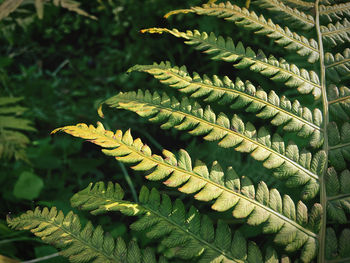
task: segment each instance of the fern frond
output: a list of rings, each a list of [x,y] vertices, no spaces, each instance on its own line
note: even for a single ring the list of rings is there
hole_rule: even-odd
[[[0,21],[8,16],[13,12],[22,4],[23,0],[6,0],[2,2],[0,6]]]
[[[329,152],[329,163],[334,166],[337,171],[342,171],[347,168],[347,164],[350,160],[350,123],[344,122],[342,126],[340,132],[336,122],[330,122],[328,128]]]
[[[283,0],[281,1],[285,3],[283,4],[289,5],[289,6],[301,9],[308,10],[312,9],[314,7],[314,3],[301,0]]]
[[[94,16],[87,13],[87,12],[80,8],[81,3],[78,2],[73,0],[53,0],[53,4],[56,6],[64,8],[68,10],[76,13],[83,16],[89,17],[91,19],[96,20],[98,19]]]
[[[330,22],[343,19],[345,17],[350,17],[350,2],[346,3],[342,3],[331,5],[321,5],[319,6],[320,14],[321,18],[328,18],[326,19]]]
[[[334,118],[339,119],[345,121],[349,121],[350,119],[350,90],[348,87],[342,86],[339,89],[338,87],[334,85],[330,85],[328,88],[328,93],[327,91],[330,112]]]
[[[284,83],[287,87],[296,88],[300,93],[305,94],[312,93],[317,100],[321,95],[321,88],[318,76],[314,71],[308,71],[304,69],[299,69],[296,65],[287,63],[284,59],[277,60],[274,56],[267,57],[260,49],[258,53],[249,48],[245,48],[241,42],[240,42],[235,46],[231,38],[216,37],[214,33],[208,34],[204,32],[202,33],[196,30],[192,31],[180,32],[176,29],[171,30],[164,28],[153,28],[144,30],[142,32],[157,33],[170,33],[176,37],[186,39],[186,44],[191,45],[195,45],[197,50],[202,50],[206,53],[214,56],[210,57],[215,60],[222,60],[228,62],[235,62],[234,66],[237,68],[248,68],[253,71],[261,74],[270,78],[271,80]]]
[[[116,241],[109,235],[104,233],[101,227],[94,228],[89,221],[82,230],[78,216],[70,212],[65,216],[61,211],[57,211],[54,207],[50,209],[46,208],[41,209],[37,208],[33,211],[28,211],[20,216],[15,218],[7,217],[7,221],[10,227],[19,230],[29,230],[34,234],[39,237],[45,242],[53,245],[61,249],[60,254],[73,262],[91,262],[95,263],[116,262],[127,262],[131,263],[138,262],[157,262],[152,250],[148,249],[141,251],[135,242],[131,242],[127,247],[124,241],[120,237]]]
[[[258,17],[254,11],[250,12],[246,8],[241,8],[228,2],[227,3],[213,4],[205,4],[200,7],[191,7],[192,12],[201,15],[217,16],[226,20],[235,22],[236,25],[253,31],[257,34],[264,35],[276,41],[274,42],[290,51],[294,51],[301,56],[308,56],[308,61],[312,63],[319,59],[318,43],[313,39],[308,39],[303,36],[298,35],[296,32],[291,32],[287,27],[283,28],[276,24],[270,19],[266,20],[262,15]]]
[[[23,118],[19,118],[19,116],[28,109],[20,106],[17,103],[24,99],[21,97],[0,97],[0,158],[12,158],[13,155],[17,159],[21,159],[27,161],[27,158],[24,150],[26,146],[30,141],[27,136],[17,130],[26,131],[37,131],[32,125],[31,121]]]
[[[295,26],[304,30],[312,29],[315,25],[315,21],[313,17],[295,8],[292,8],[284,4],[279,0],[259,0],[253,2],[261,8],[266,8],[278,14],[278,18],[283,18],[286,23],[287,21],[290,26]]]
[[[333,228],[327,228],[326,235],[326,250],[325,248],[326,256],[327,262],[350,262],[350,229],[346,228],[347,229],[343,229],[338,238],[336,233]]]
[[[350,48],[346,48],[343,52],[342,54],[338,53],[334,55],[328,52],[325,55],[325,61],[327,78],[337,83],[343,80],[349,79],[350,77]]]
[[[251,123],[244,124],[236,114],[231,121],[226,115],[221,113],[218,118],[208,105],[204,111],[199,104],[195,102],[191,102],[186,98],[179,102],[174,98],[170,98],[165,94],[161,97],[157,93],[151,94],[147,91],[144,93],[140,90],[139,92],[121,93],[107,100],[105,103],[111,107],[117,107],[133,111],[143,117],[147,117],[150,121],[157,122],[162,122],[161,128],[165,129],[170,128],[175,128],[179,130],[188,130],[191,135],[205,135],[204,139],[210,141],[219,141],[218,145],[225,148],[235,148],[236,151],[250,153],[253,158],[263,162],[264,167],[274,170],[274,175],[279,178],[287,178],[287,185],[293,187],[305,185],[302,195],[304,200],[314,197],[317,193],[319,189],[318,178],[318,174],[322,174],[322,164],[325,160],[323,151],[319,152],[311,159],[311,153],[304,151],[300,152],[297,146],[292,142],[286,147],[281,137],[277,134],[271,136],[267,130],[263,127],[257,131]]]
[[[186,259],[201,255],[201,262],[219,262],[227,260],[249,260],[249,250],[246,246],[246,242],[237,231],[233,239],[227,225],[220,220],[215,235],[212,223],[205,217],[200,218],[198,211],[193,207],[186,213],[183,203],[177,199],[173,205],[167,195],[161,195],[155,188],[150,192],[146,187],[142,188],[139,199],[139,203],[133,205],[126,201],[122,200],[123,192],[119,185],[109,183],[106,189],[103,183],[99,181],[96,185],[91,184],[72,198],[72,205],[81,207],[82,209],[92,211],[93,214],[110,211],[119,211],[128,215],[143,215],[140,219],[132,225],[132,229],[140,231],[146,229],[149,238],[162,238],[162,243],[169,247],[180,246],[178,253],[182,258]],[[234,205],[233,215],[240,218],[244,215],[248,218],[248,224],[257,225],[264,223],[264,233],[278,232],[275,238],[276,243],[286,246],[288,252],[294,251],[305,244],[316,246],[315,234],[302,227],[308,221],[306,206],[300,202],[297,209],[290,197],[284,196],[283,200],[276,189],[269,191],[264,183],[260,183],[256,191],[249,178],[245,177],[240,179],[235,175],[230,178],[226,178],[227,182],[233,182],[234,191],[236,199],[231,201]],[[222,170],[217,170],[209,175],[210,179],[222,180],[224,175]],[[200,195],[204,190],[208,196],[208,191],[215,191],[207,187],[196,194]],[[256,247],[258,254],[259,262],[262,262],[261,252]],[[310,260],[313,255],[302,255],[302,258]],[[230,197],[226,196],[227,201],[235,196]],[[282,216],[276,216],[276,212],[282,214]],[[217,204],[221,197],[216,200]],[[186,187],[189,182],[182,187]]]
[[[329,23],[328,26],[321,26],[320,28],[322,36],[324,42],[328,43],[333,46],[337,46],[336,45],[350,42],[350,23],[347,19],[343,19],[342,23],[338,22],[336,22],[336,24]]]
[[[319,109],[315,109],[312,113],[308,108],[302,107],[296,99],[293,103],[284,96],[280,100],[275,92],[272,91],[268,94],[261,89],[257,89],[248,81],[244,84],[238,77],[234,83],[226,75],[222,80],[214,74],[213,78],[208,78],[205,74],[203,78],[196,73],[191,77],[184,66],[180,67],[172,67],[169,62],[163,62],[159,64],[155,63],[152,65],[137,65],[128,70],[128,72],[135,71],[139,71],[146,72],[152,75],[161,82],[184,93],[189,94],[194,98],[205,97],[205,102],[210,102],[219,101],[219,104],[227,105],[228,103],[233,108],[245,108],[247,112],[252,112],[262,119],[271,119],[272,124],[283,127],[287,131],[296,131],[300,137],[310,137],[310,144],[314,147],[320,147],[323,142],[323,133],[321,128],[322,122],[322,114]]]
[[[326,182],[326,187],[328,200],[327,207],[327,214],[329,218],[341,224],[345,224],[348,223],[347,218],[347,214],[350,215],[350,171],[346,170],[342,171],[339,176],[334,167],[330,167],[327,171],[325,178]]]

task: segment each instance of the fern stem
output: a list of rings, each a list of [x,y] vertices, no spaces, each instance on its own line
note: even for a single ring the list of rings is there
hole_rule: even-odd
[[[344,96],[346,97],[341,97],[337,99],[330,101],[329,100],[329,105],[335,103],[341,102],[347,100],[349,100],[350,98],[350,96]]]
[[[350,197],[350,193],[345,193],[347,194],[342,194],[334,196],[327,198],[328,201],[332,201],[345,198]]]
[[[42,261],[56,257],[60,256],[60,254],[58,253],[54,253],[50,255],[49,255],[34,259],[26,261],[22,261],[22,263],[33,263]]]
[[[122,162],[118,162],[121,168],[126,181],[129,186],[130,189],[134,200],[136,202],[138,202],[138,199],[136,191],[132,181],[126,169],[124,164]]]
[[[323,122],[325,136],[324,137],[324,143],[323,148],[328,160],[328,155],[329,147],[328,142],[327,129],[329,122],[329,115],[328,108],[329,106],[327,97],[326,86],[326,80],[324,58],[324,52],[323,48],[322,35],[320,27],[320,19],[319,0],[316,0],[315,5],[316,27],[317,34],[318,38],[318,42],[320,58],[320,68],[322,93],[323,111]],[[323,263],[325,262],[326,228],[327,217],[325,212],[327,205],[327,198],[325,180],[325,176],[328,167],[328,163],[326,161],[325,165],[325,169],[323,169],[323,173],[320,177],[320,202],[324,210],[321,221],[321,228],[319,234],[319,247],[318,262]]]
[[[340,148],[346,147],[350,145],[350,141],[349,143],[340,144],[333,146],[329,147],[329,151],[334,150]]]

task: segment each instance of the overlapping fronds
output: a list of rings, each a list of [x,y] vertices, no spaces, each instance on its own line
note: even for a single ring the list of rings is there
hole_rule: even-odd
[[[201,262],[221,262],[220,260],[232,260],[236,262],[240,260],[247,260],[247,262],[262,262],[262,255],[257,247],[251,250],[249,246],[257,246],[249,241],[248,247],[246,242],[239,232],[235,232],[233,239],[229,227],[223,222],[219,220],[217,230],[214,231],[213,225],[207,217],[202,217],[193,206],[187,213],[182,202],[178,199],[172,204],[169,197],[163,194],[162,198],[156,189],[148,190],[145,186],[141,191],[138,204],[134,204],[122,200],[123,192],[118,184],[109,183],[106,189],[102,182],[95,185],[91,184],[72,198],[72,206],[78,206],[95,214],[108,211],[120,211],[128,215],[143,215],[140,219],[130,227],[136,230],[146,230],[149,238],[162,238],[162,243],[170,248],[175,246],[179,249],[177,255],[185,259],[191,258],[195,256],[201,256]],[[257,225],[264,223],[263,231],[267,233],[278,233],[275,238],[276,243],[287,246],[287,251],[294,251],[304,245],[316,247],[315,234],[302,226],[312,222],[310,227],[317,233],[319,225],[316,218],[308,218],[306,205],[299,201],[297,208],[289,196],[284,196],[283,201],[276,188],[270,191],[262,181],[256,190],[248,177],[239,178],[231,172],[226,179],[226,187],[232,187],[233,194],[224,198],[219,197],[214,205],[218,203],[220,199],[226,199],[226,202],[237,203],[234,208],[233,215],[240,218],[248,217],[248,224]],[[224,177],[223,172],[219,170],[213,172],[214,168],[211,173],[207,175],[210,180],[215,178],[219,181]],[[192,188],[192,191],[198,192],[198,187],[194,186],[195,182],[188,181],[182,188]],[[206,194],[210,191],[215,192],[213,188],[204,187],[196,195]],[[309,251],[302,254],[302,259],[307,261],[314,257]],[[316,213],[320,206],[314,206],[312,213]],[[277,211],[284,216],[275,216]],[[242,207],[246,207],[242,215]],[[265,209],[269,207],[272,212]],[[250,255],[252,251],[257,254]]]
[[[245,8],[241,8],[228,2],[226,3],[214,4],[205,4],[201,6],[191,7],[191,9],[185,10],[185,13],[192,12],[201,15],[217,16],[226,20],[235,22],[236,25],[253,31],[257,34],[264,35],[274,40],[275,43],[285,48],[289,51],[293,51],[302,56],[308,56],[308,61],[312,63],[319,59],[319,54],[318,43],[313,39],[309,39],[296,33],[291,31],[286,26],[284,29],[270,19],[266,20],[263,15],[258,16],[254,11],[251,12]]]
[[[327,92],[330,108],[330,112],[332,115],[332,117],[345,121],[349,121],[350,117],[350,89],[345,86],[341,86],[339,89],[338,87],[334,85],[330,85],[328,88],[328,94]]]
[[[325,249],[326,256],[325,256],[329,261],[330,262],[349,262],[350,260],[350,229],[347,228],[343,230],[340,234],[341,235],[337,235],[333,228],[327,228],[326,237],[326,251]]]
[[[289,6],[284,4],[279,0],[260,0],[252,2],[262,8],[266,8],[276,13],[279,19],[283,17],[284,21],[288,23],[288,26],[293,26],[306,30],[313,28],[315,25],[314,17],[310,15],[298,10],[299,9],[289,7]]]
[[[343,19],[345,17],[350,17],[350,2],[346,2],[348,3],[342,3],[330,5],[321,5],[319,6],[321,19],[322,18],[325,18],[329,21],[327,22],[332,22]]]
[[[338,171],[342,171],[347,168],[347,164],[350,160],[350,124],[347,122],[343,123],[340,129],[335,122],[331,122],[328,128],[329,152],[329,161],[332,166]]]
[[[341,22],[337,22],[334,24],[331,23],[326,26],[321,26],[320,28],[324,42],[329,44],[333,46],[337,46],[336,45],[350,42],[350,22],[346,19],[345,19]]]
[[[262,119],[271,119],[272,124],[283,127],[287,131],[292,131],[297,132],[300,137],[310,137],[310,144],[314,147],[318,147],[322,145],[323,141],[323,134],[321,130],[322,120],[322,114],[320,110],[315,108],[312,113],[307,107],[302,107],[298,101],[291,102],[284,96],[280,99],[276,93],[272,90],[268,95],[263,89],[257,89],[249,80],[245,83],[238,78],[234,82],[226,76],[221,79],[215,75],[211,78],[205,75],[202,77],[195,72],[192,78],[187,71],[185,66],[180,67],[172,67],[169,62],[163,62],[159,64],[155,63],[152,65],[136,65],[127,72],[138,71],[146,72],[152,75],[161,82],[179,91],[190,95],[195,98],[204,97],[207,103],[218,101],[219,104],[228,105],[235,109],[240,108],[245,108],[247,112],[252,112]]]
[[[143,32],[156,33],[161,33],[165,32],[186,40],[185,43],[189,45],[195,45],[196,49],[202,50],[206,53],[210,54],[212,59],[217,60],[222,60],[228,62],[235,62],[234,66],[239,69],[244,68],[248,68],[253,71],[261,74],[270,78],[271,80],[284,83],[287,87],[296,88],[300,93],[305,94],[312,93],[317,100],[321,95],[321,88],[318,76],[314,71],[308,71],[304,69],[300,69],[294,64],[289,64],[283,59],[278,60],[272,55],[267,58],[263,51],[254,52],[250,47],[245,48],[243,44],[240,42],[235,45],[231,38],[216,37],[214,33],[208,34],[205,32],[201,33],[197,30],[191,31],[181,32],[176,29],[171,30],[164,28],[152,28],[141,31]]]
[[[21,97],[0,97],[0,158],[12,158],[13,156],[17,159],[21,159],[26,160],[26,155],[24,150],[27,145],[30,141],[28,137],[24,134],[17,130],[24,131],[35,131],[30,120],[18,117],[28,109],[17,104],[17,103],[24,99]]]
[[[48,208],[37,208],[33,211],[28,211],[20,216],[15,218],[8,217],[7,221],[10,227],[19,230],[29,230],[34,234],[39,237],[45,242],[53,245],[61,249],[60,254],[73,262],[94,262],[92,263],[125,262],[132,263],[139,262],[150,263],[157,262],[154,252],[150,249],[140,250],[136,242],[130,242],[128,247],[120,237],[116,241],[110,234],[105,234],[100,226],[94,228],[92,224],[88,222],[83,229],[79,219],[73,212],[69,212],[66,216],[54,207],[49,210]],[[163,260],[160,262],[166,262]]]
[[[320,151],[312,158],[311,153],[304,150],[299,152],[297,145],[291,142],[286,146],[282,138],[277,134],[271,135],[266,128],[262,127],[257,131],[251,123],[244,124],[242,120],[235,114],[231,121],[225,114],[221,113],[217,116],[209,106],[204,109],[197,103],[189,100],[185,97],[180,103],[175,97],[170,98],[165,93],[161,96],[157,93],[143,92],[139,90],[138,92],[120,93],[104,102],[111,107],[117,107],[133,111],[143,117],[147,117],[150,121],[163,123],[160,128],[175,128],[179,130],[188,130],[191,135],[203,135],[205,140],[212,141],[219,141],[218,145],[225,148],[233,148],[238,151],[250,153],[253,158],[263,162],[264,167],[274,170],[274,175],[278,177],[287,179],[287,185],[293,187],[305,185],[304,190],[302,193],[303,199],[308,199],[314,197],[317,193],[319,188],[318,179],[318,174],[322,174],[322,171],[325,160],[324,152]]]
[[[326,187],[328,199],[327,208],[327,215],[333,220],[339,223],[344,224],[348,223],[347,217],[350,213],[350,170],[345,170],[338,174],[334,168],[330,167],[327,171],[325,179],[326,179]]]
[[[343,52],[341,55],[341,53],[337,53],[337,54],[333,56],[332,54],[328,52],[325,54],[325,58],[326,74],[329,79],[337,83],[343,80],[349,79],[350,77],[350,48],[346,48]]]

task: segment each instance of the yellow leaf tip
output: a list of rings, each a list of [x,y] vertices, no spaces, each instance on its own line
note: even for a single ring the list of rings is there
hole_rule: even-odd
[[[184,14],[191,13],[194,11],[190,9],[177,9],[179,10],[174,10],[169,12],[164,15],[164,18],[167,19],[171,16],[173,15],[180,14]]]

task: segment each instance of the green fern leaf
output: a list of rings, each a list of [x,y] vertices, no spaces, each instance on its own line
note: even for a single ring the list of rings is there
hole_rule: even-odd
[[[137,65],[131,68],[128,72],[135,71],[141,71],[146,72],[152,75],[163,83],[184,93],[189,94],[195,98],[205,97],[206,102],[212,102],[219,101],[219,103],[224,105],[228,104],[234,109],[245,107],[246,111],[256,113],[257,116],[263,119],[271,119],[271,123],[277,126],[282,126],[284,130],[297,132],[300,137],[310,137],[310,144],[314,147],[320,147],[323,142],[323,134],[321,130],[322,120],[322,113],[318,108],[314,109],[313,113],[307,108],[300,106],[300,104],[296,99],[293,103],[284,96],[280,100],[276,93],[272,91],[268,94],[261,89],[257,89],[248,81],[244,84],[238,77],[234,83],[226,76],[222,79],[216,76],[208,78],[205,74],[203,78],[196,73],[191,77],[184,66],[180,68],[171,66],[169,62],[163,63],[158,64],[148,65]]]
[[[336,119],[345,121],[349,121],[350,117],[350,89],[344,86],[343,86],[339,88],[336,86],[332,84],[333,85],[329,85],[328,90],[328,94],[327,92],[330,108],[330,112]]]
[[[46,243],[52,244],[61,249],[60,254],[73,262],[91,262],[95,263],[116,262],[128,262],[132,263],[139,262],[157,262],[153,252],[149,248],[141,251],[136,243],[131,241],[128,247],[120,237],[116,241],[108,234],[104,234],[101,227],[94,228],[89,221],[82,230],[78,216],[70,212],[65,216],[62,211],[58,211],[54,207],[50,209],[46,208],[41,209],[37,208],[33,211],[28,211],[20,216],[15,218],[7,217],[7,221],[10,227],[19,230],[29,230],[34,234],[40,238]]]
[[[343,80],[349,79],[350,77],[350,49],[346,48],[343,53],[344,54],[338,53],[333,56],[332,54],[328,52],[325,54],[325,58],[326,72],[328,78],[337,83]]]
[[[345,19],[341,22],[343,23],[337,22],[334,24],[331,23],[326,26],[322,26],[320,27],[323,39],[325,42],[331,44],[332,46],[336,46],[336,45],[345,43],[350,42],[350,23],[347,19]]]
[[[17,105],[17,103],[24,99],[21,97],[0,97],[0,158],[4,158],[11,159],[14,155],[15,159],[20,159],[28,161],[25,152],[25,148],[30,141],[28,137],[17,130],[26,131],[36,131],[36,129],[32,127],[32,122],[26,119],[17,117],[25,112],[28,109]]]
[[[350,260],[350,229],[347,228],[343,230],[340,234],[338,240],[336,233],[333,228],[327,228],[326,243],[326,258],[327,260],[328,258],[329,262],[349,262]]]
[[[349,170],[344,170],[338,175],[336,171],[332,166],[327,171],[326,178],[325,176],[326,183],[326,187],[328,199],[327,208],[327,214],[329,218],[341,224],[345,224],[348,223],[347,219],[347,215],[350,214],[350,174]]]
[[[252,242],[247,243],[241,236],[239,232],[235,232],[234,238],[231,235],[230,230],[226,224],[219,220],[216,231],[215,232],[211,221],[206,217],[200,217],[198,211],[193,207],[186,213],[183,203],[179,200],[172,204],[169,197],[165,195],[160,196],[159,192],[153,188],[151,192],[145,187],[142,188],[138,203],[133,205],[130,202],[122,200],[123,192],[119,185],[109,183],[106,189],[102,181],[94,185],[90,184],[87,188],[73,196],[72,201],[72,206],[78,206],[85,210],[90,210],[93,214],[111,211],[120,211],[125,214],[142,216],[139,220],[132,224],[131,228],[138,231],[146,230],[148,237],[153,238],[162,239],[162,244],[170,248],[176,246],[178,247],[178,256],[184,259],[201,256],[200,262],[232,262],[240,262],[240,260],[251,262],[262,262],[262,256],[258,247]],[[256,208],[249,217],[248,222],[265,221],[265,231],[268,232],[272,230],[271,223],[280,222],[276,219],[266,220],[267,216]],[[294,205],[289,197],[285,197],[283,201],[283,211],[286,212],[285,216],[296,216]],[[300,229],[294,230],[297,237],[294,245],[301,246],[309,239]],[[237,177],[236,182],[238,188],[241,183],[241,189],[235,189],[248,197],[247,189],[253,187],[245,182],[248,178],[243,178],[240,183]],[[287,231],[288,226],[283,225],[283,230],[276,236],[275,241],[277,242],[284,239],[294,231],[290,229]],[[269,196],[273,197],[274,193],[270,193],[264,184],[256,191],[260,193],[260,199],[263,195],[267,195],[264,201],[268,202]],[[277,258],[273,250],[266,254],[266,258]],[[314,234],[310,232],[310,236],[314,236]],[[238,208],[233,211],[239,211]]]
[[[177,37],[186,39],[186,44],[191,45],[195,45],[197,50],[202,50],[206,53],[210,54],[214,60],[222,60],[228,62],[235,62],[234,66],[239,69],[244,68],[248,68],[253,71],[261,74],[270,78],[271,80],[284,83],[287,87],[296,88],[300,93],[305,94],[312,93],[316,100],[321,96],[321,88],[319,79],[317,75],[314,71],[308,71],[304,69],[299,69],[296,65],[287,63],[284,59],[277,60],[274,56],[267,57],[260,49],[258,53],[249,48],[245,48],[240,41],[235,47],[235,45],[230,37],[225,40],[222,36],[217,37],[212,32],[209,36],[206,32],[201,33],[196,30],[194,31],[180,32],[176,29],[171,30],[164,28],[151,28],[143,30],[143,32],[156,33],[169,33]]]
[[[315,25],[314,17],[303,12],[295,8],[292,8],[282,3],[281,1],[277,0],[257,0],[259,1],[254,1],[255,4],[261,8],[266,8],[274,12],[278,15],[277,18],[283,18],[285,22],[287,22],[289,26],[293,26],[298,28],[302,28],[304,30],[308,30],[314,27]]]
[[[319,6],[320,10],[320,14],[321,18],[325,18],[330,22],[343,19],[343,17],[350,17],[350,4],[349,2],[347,3],[342,3],[331,5],[321,5]]]
[[[281,137],[277,134],[271,136],[267,130],[263,127],[257,131],[251,123],[245,124],[236,114],[231,121],[226,115],[222,113],[217,116],[208,106],[204,111],[198,103],[192,102],[185,98],[180,102],[174,98],[170,98],[165,94],[159,97],[158,93],[150,94],[147,90],[144,94],[141,90],[137,93],[133,92],[125,93],[121,93],[107,100],[105,103],[111,107],[117,107],[133,111],[142,117],[146,117],[153,122],[162,122],[161,128],[175,128],[181,130],[190,130],[189,133],[193,135],[205,135],[204,139],[210,141],[219,141],[218,145],[225,148],[229,148],[234,147],[236,151],[250,153],[253,158],[263,162],[264,166],[269,169],[274,169],[274,175],[280,178],[288,178],[287,185],[293,187],[305,185],[304,191],[302,193],[303,199],[308,199],[314,197],[318,191],[318,174],[322,174],[322,170],[315,167],[324,163],[324,155],[321,150],[311,161],[311,154],[305,151],[300,152],[297,146],[292,142],[286,147]]]
[[[284,29],[277,25],[270,19],[266,20],[262,15],[258,17],[255,12],[249,12],[246,8],[241,8],[228,2],[227,3],[213,4],[205,4],[200,7],[192,7],[189,12],[193,12],[199,15],[217,16],[226,20],[235,22],[236,25],[253,31],[257,34],[264,35],[274,40],[276,44],[280,45],[290,51],[294,51],[301,56],[308,56],[308,61],[312,63],[319,59],[319,51],[317,42],[313,39],[308,40],[303,36],[301,36],[294,32],[292,32],[286,27]]]
[[[337,171],[341,171],[347,169],[347,163],[350,159],[350,124],[346,122],[343,124],[340,131],[336,123],[332,122],[328,126],[329,142],[329,161],[332,166],[334,166]]]

